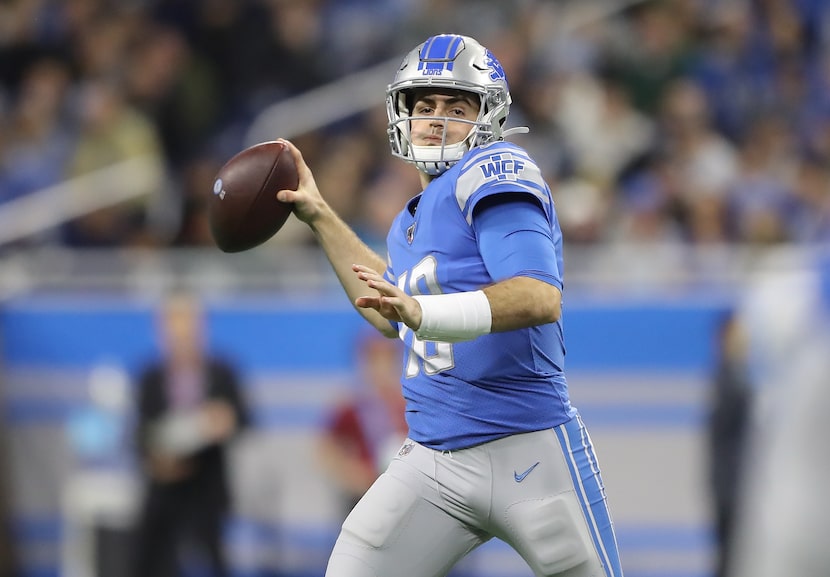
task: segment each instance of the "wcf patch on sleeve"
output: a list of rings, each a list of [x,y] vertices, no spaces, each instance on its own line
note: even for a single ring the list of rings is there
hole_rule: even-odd
[[[525,168],[526,160],[515,156],[509,152],[501,152],[503,153],[494,154],[480,161],[477,166],[481,171],[485,181],[491,181],[495,180],[500,181],[515,181]]]

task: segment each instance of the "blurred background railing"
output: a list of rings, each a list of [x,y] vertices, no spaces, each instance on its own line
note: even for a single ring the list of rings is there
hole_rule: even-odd
[[[244,253],[226,254],[213,247],[176,249],[161,251],[141,248],[105,249],[72,249],[51,246],[0,255],[0,295],[6,299],[34,294],[101,292],[155,298],[179,287],[214,296],[230,296],[241,293],[313,295],[339,293],[339,285],[323,253],[313,246],[283,246],[267,243],[262,247]],[[644,296],[693,298],[718,294],[737,298],[746,284],[758,273],[771,268],[797,268],[812,255],[823,252],[821,247],[780,246],[773,248],[734,245],[715,247],[676,246],[628,243],[601,247],[583,246],[567,247],[567,292],[574,298],[605,295],[626,298]]]

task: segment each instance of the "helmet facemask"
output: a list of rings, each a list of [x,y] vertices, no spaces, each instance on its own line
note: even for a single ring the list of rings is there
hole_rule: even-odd
[[[443,35],[431,38],[406,56],[394,82],[387,91],[388,136],[393,155],[413,164],[421,171],[431,176],[440,175],[458,161],[469,149],[502,139],[502,127],[509,111],[510,97],[503,71],[491,53],[470,37]],[[447,117],[411,117],[415,90],[429,93],[432,88],[436,92],[463,91],[479,103],[478,117],[473,121]],[[470,124],[469,134],[459,143],[447,144],[444,139],[440,146],[416,146],[411,142],[410,121],[420,118],[445,122],[442,138],[446,139],[446,126],[449,121]]]

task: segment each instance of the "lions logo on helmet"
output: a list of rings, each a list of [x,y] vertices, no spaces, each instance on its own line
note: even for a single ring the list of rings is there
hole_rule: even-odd
[[[420,170],[430,175],[442,174],[460,159],[471,148],[502,139],[505,134],[503,127],[509,111],[511,99],[504,69],[493,54],[471,37],[445,34],[431,37],[406,55],[387,93],[388,134],[393,155],[413,164]],[[410,103],[407,98],[412,90],[425,87],[466,91],[476,96],[480,104],[478,116],[475,121],[451,120],[470,123],[470,132],[462,142],[437,146],[419,146],[412,144],[409,131],[409,121],[411,117]],[[439,120],[450,121],[449,117],[439,117]]]
[[[487,64],[492,70],[490,74],[490,79],[495,82],[498,81],[504,81],[506,84],[506,75],[502,66],[493,54],[488,50],[486,50],[486,60]]]

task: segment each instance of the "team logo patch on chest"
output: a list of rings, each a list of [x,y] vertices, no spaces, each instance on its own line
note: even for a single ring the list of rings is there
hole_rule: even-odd
[[[508,152],[495,154],[481,161],[478,165],[486,181],[490,181],[494,180],[499,181],[515,181],[525,168],[525,160],[514,156]]]

